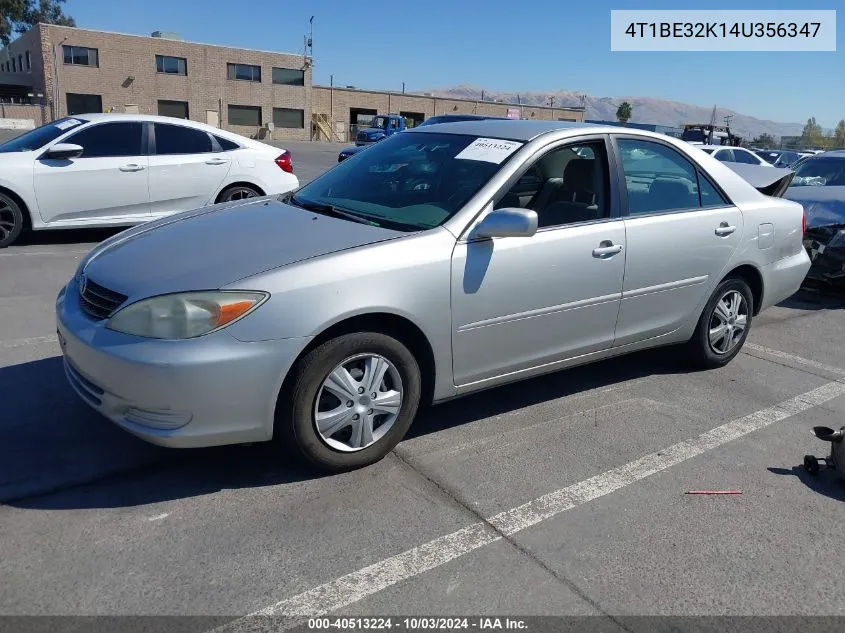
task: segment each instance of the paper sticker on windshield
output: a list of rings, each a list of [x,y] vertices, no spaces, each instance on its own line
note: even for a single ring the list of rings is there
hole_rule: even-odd
[[[503,162],[506,158],[523,145],[522,143],[497,139],[482,138],[478,138],[454,158],[458,159],[484,161],[499,164]]]
[[[70,128],[81,124],[82,121],[75,119],[68,119],[66,120],[55,124],[55,127],[62,130],[66,130]]]

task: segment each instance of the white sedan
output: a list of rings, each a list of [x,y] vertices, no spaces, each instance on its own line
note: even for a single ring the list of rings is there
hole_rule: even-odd
[[[160,116],[98,113],[63,118],[30,131],[0,145],[0,248],[13,243],[25,227],[34,230],[134,225],[182,211],[217,203],[258,196],[280,194],[299,188],[298,178],[294,175],[290,152],[197,122]]]
[[[719,161],[729,163],[739,163],[766,166],[772,166],[772,165],[754,153],[743,148],[731,146],[707,145],[697,145],[696,147],[711,155]]]

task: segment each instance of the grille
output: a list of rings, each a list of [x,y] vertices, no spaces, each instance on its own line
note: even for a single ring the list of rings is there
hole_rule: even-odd
[[[121,304],[127,299],[127,296],[108,289],[88,279],[84,287],[84,291],[80,292],[80,303],[82,308],[85,313],[96,320],[100,320],[104,319],[108,316]]]

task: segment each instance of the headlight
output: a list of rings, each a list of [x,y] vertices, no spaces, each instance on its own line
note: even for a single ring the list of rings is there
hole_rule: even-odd
[[[107,323],[107,329],[147,338],[166,339],[188,339],[203,335],[226,326],[255,309],[269,297],[267,293],[248,291],[212,291],[173,294],[154,297],[133,303],[118,311]]]

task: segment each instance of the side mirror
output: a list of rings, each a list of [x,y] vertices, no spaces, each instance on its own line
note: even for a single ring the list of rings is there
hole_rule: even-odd
[[[67,143],[57,143],[47,150],[43,158],[54,159],[65,159],[76,158],[80,156],[84,150],[83,147],[75,144]]]
[[[520,208],[505,208],[493,210],[484,217],[472,233],[471,237],[491,238],[498,237],[531,237],[536,233],[538,226],[538,216],[534,210]]]

